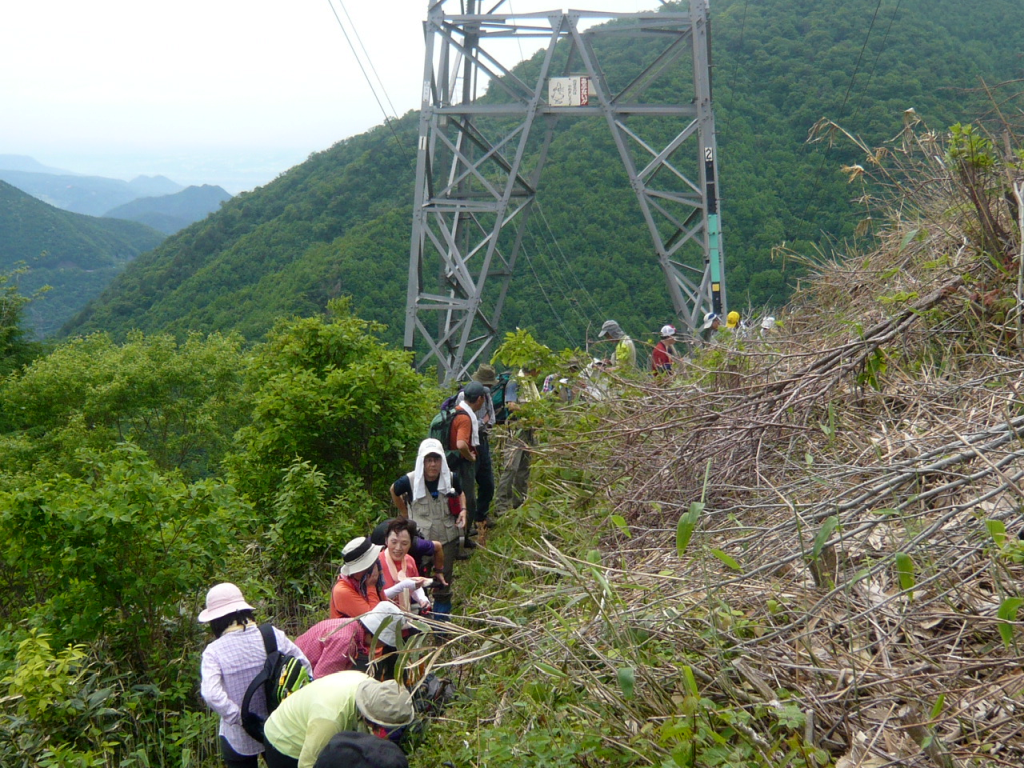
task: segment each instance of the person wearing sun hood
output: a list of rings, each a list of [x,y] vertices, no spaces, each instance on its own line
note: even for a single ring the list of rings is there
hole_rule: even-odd
[[[391,497],[400,514],[415,521],[420,534],[426,539],[441,542],[444,555],[443,581],[435,580],[433,612],[437,618],[450,613],[451,603],[450,585],[454,561],[458,553],[460,537],[466,526],[466,502],[458,477],[451,472],[446,461],[444,448],[438,439],[428,438],[420,444],[414,470],[396,480],[390,488]]]

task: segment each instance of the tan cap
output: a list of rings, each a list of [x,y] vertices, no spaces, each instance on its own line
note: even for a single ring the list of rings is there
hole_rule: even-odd
[[[414,718],[414,708],[411,694],[395,680],[380,682],[372,678],[360,682],[356,691],[356,704],[359,711],[366,719],[375,724],[387,728],[397,728],[411,723]]]

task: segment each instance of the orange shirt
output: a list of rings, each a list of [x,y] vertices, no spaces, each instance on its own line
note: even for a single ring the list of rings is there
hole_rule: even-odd
[[[380,602],[381,597],[375,586],[370,586],[366,598],[362,596],[353,580],[345,576],[340,576],[333,588],[330,601],[330,618],[356,618],[373,609]]]
[[[458,442],[460,440],[464,441],[468,446],[472,446],[472,419],[462,408],[460,411],[453,419],[451,424],[450,445],[452,450],[457,450]]]

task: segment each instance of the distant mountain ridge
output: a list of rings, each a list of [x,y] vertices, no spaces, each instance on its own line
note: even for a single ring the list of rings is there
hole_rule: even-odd
[[[0,271],[9,271],[19,262],[25,262],[31,270],[20,278],[20,290],[28,295],[47,284],[52,289],[28,307],[28,320],[39,336],[50,335],[103,289],[135,256],[156,246],[164,239],[161,233],[140,223],[115,219],[100,219],[57,209],[0,180]]]
[[[0,170],[5,170],[35,173],[43,173],[57,175],[76,176],[80,175],[68,170],[55,168],[42,164],[30,156],[6,154],[0,154]]]
[[[231,199],[231,195],[219,186],[212,185],[188,186],[175,194],[152,197],[142,197],[105,212],[104,217],[129,220],[145,224],[169,235],[178,231],[218,210],[223,202]]]
[[[182,190],[182,186],[163,176],[140,176],[129,182],[103,177],[32,171],[0,168],[0,179],[49,204],[68,211],[93,216],[101,216],[111,209],[141,197],[173,194]]]

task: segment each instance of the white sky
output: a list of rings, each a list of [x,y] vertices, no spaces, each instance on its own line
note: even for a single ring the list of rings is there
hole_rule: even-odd
[[[140,174],[163,174],[183,184],[218,183],[233,193],[265,183],[316,151],[383,122],[383,118],[327,0],[90,0],[3,0],[0,4],[0,154],[30,155],[40,162],[78,172],[128,179]],[[354,25],[398,115],[417,107],[423,68],[423,26],[428,0],[332,0],[354,43]],[[657,0],[514,0],[511,7],[519,13],[568,7],[629,13],[658,6]]]

